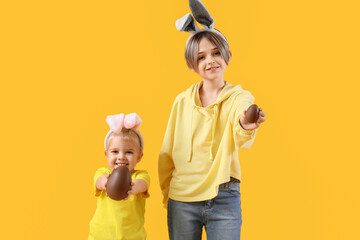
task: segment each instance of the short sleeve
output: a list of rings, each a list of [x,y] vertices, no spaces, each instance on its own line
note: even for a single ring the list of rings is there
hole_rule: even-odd
[[[146,191],[142,193],[141,194],[142,197],[147,198],[150,196],[149,192],[150,182],[150,177],[147,171],[143,170],[138,170],[134,176],[133,180],[136,179],[140,179],[144,180],[147,184],[147,191]]]
[[[96,186],[96,182],[99,177],[103,175],[110,174],[110,172],[111,172],[109,168],[99,168],[96,172],[94,177],[94,181],[95,195],[97,197],[101,195],[102,190],[98,190]]]

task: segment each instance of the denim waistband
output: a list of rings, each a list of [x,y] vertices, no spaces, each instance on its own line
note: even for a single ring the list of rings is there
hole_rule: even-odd
[[[228,182],[223,183],[219,185],[219,189],[220,188],[228,189],[230,186],[237,185],[241,182],[237,179],[232,177],[230,177],[230,181]]]
[[[230,178],[230,182],[240,182],[238,179],[231,177]]]

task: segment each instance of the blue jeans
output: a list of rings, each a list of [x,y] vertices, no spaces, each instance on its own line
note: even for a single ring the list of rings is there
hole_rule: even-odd
[[[170,240],[201,240],[203,227],[204,225],[208,240],[240,240],[240,235],[242,222],[240,194],[239,189],[239,181],[231,177],[231,181],[220,185],[218,195],[214,198],[209,200],[198,202],[182,202],[169,199],[168,206],[168,227]]]

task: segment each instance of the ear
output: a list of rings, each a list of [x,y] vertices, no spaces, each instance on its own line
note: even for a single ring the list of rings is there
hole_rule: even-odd
[[[105,149],[104,153],[107,159],[107,151]]]
[[[229,63],[232,57],[232,53],[229,49]]]

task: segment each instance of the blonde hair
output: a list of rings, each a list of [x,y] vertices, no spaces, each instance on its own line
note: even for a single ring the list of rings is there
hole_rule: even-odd
[[[210,42],[216,46],[225,62],[228,66],[231,56],[229,48],[229,45],[225,37],[214,31],[207,30],[203,30],[203,31],[196,32],[195,34],[191,36],[186,45],[185,50],[185,57],[187,65],[189,68],[197,71],[198,69],[198,57],[199,45],[200,41],[204,38],[207,38]]]
[[[114,138],[115,137],[120,137],[120,138],[133,141],[137,143],[139,147],[140,153],[144,152],[143,151],[144,145],[143,147],[143,142],[141,134],[137,129],[129,129],[123,128],[120,133],[115,133],[111,131],[110,131],[106,137],[105,144],[105,151],[107,151],[110,140]]]

